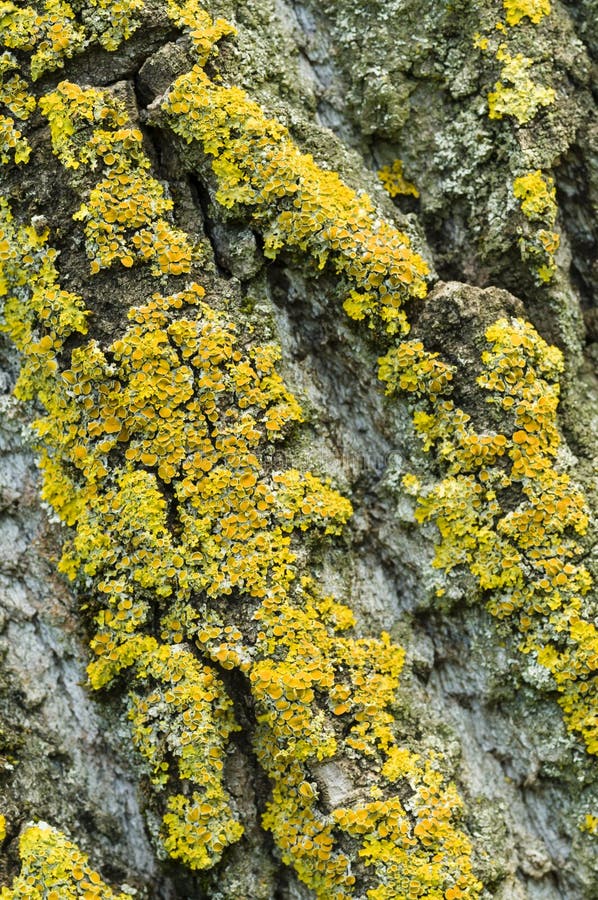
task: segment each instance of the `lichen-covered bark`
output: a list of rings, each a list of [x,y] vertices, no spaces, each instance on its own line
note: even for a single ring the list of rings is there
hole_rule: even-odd
[[[1,457],[0,881],[4,898],[136,895],[162,898],[405,897],[590,898],[596,896],[596,834],[598,830],[595,449],[598,426],[596,368],[594,108],[590,91],[595,44],[593,5],[527,0],[475,3],[275,2],[41,2],[0,5],[2,130],[1,322],[21,354],[6,345]],[[34,457],[41,458],[43,505]]]

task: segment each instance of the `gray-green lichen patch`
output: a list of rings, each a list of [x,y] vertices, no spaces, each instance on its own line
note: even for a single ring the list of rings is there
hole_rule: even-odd
[[[585,49],[564,9],[558,5],[537,25],[525,22],[498,37],[507,43],[509,53],[533,59],[533,79],[556,90],[556,100],[524,125],[512,117],[489,119],[488,96],[500,74],[500,64],[489,50],[485,53],[473,44],[477,34],[492,34],[502,9],[496,4],[378,3],[365,5],[348,0],[331,3],[308,3],[293,4],[300,21],[312,24],[305,37],[306,51],[318,59],[323,47],[332,46],[338,51],[329,60],[329,84],[320,87],[320,102],[327,104],[332,93],[340,105],[344,119],[358,126],[352,142],[368,160],[379,166],[399,157],[420,193],[418,212],[434,252],[439,274],[483,285],[495,283],[520,293],[534,290],[534,276],[519,253],[520,210],[512,192],[513,179],[524,172],[537,169],[557,170],[566,153],[591,124],[590,65]],[[567,230],[567,220],[559,220],[559,228]],[[566,274],[568,260],[559,261]]]

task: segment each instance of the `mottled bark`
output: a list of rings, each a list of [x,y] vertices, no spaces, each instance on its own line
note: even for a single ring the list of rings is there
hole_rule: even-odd
[[[169,87],[193,65],[189,42],[157,0],[146,0],[136,32],[111,52],[94,43],[34,84],[37,98],[63,80],[112,91],[141,129],[152,172],[174,200],[173,221],[203,252],[193,271],[220,308],[226,303],[240,324],[283,348],[279,370],[306,412],[305,421],[269,453],[270,468],[308,470],[334,484],[355,509],[341,536],[296,541],[300,560],[318,583],[354,610],[360,635],[377,635],[384,629],[406,650],[398,717],[404,744],[416,752],[436,751],[464,801],[463,828],[472,843],[474,873],[485,884],[480,896],[516,900],[590,900],[598,895],[597,836],[597,785],[596,758],[566,726],[551,673],[518,649],[522,635],[486,610],[487,596],[466,566],[447,572],[432,565],[438,533],[433,521],[419,525],[401,479],[413,471],[431,483],[443,476],[443,461],[423,448],[412,422],[409,397],[387,397],[377,376],[378,358],[389,349],[376,333],[344,314],[333,265],[322,269],[294,246],[283,247],[275,260],[264,254],[264,226],[242,202],[231,211],[220,203],[210,157],[187,146],[160,110]],[[585,494],[592,523],[579,541],[595,587],[584,598],[587,619],[596,614],[596,446],[598,442],[598,312],[596,308],[596,125],[591,76],[596,64],[595,3],[553,3],[551,13],[504,27],[509,54],[533,59],[534,82],[554,90],[554,98],[532,111],[489,118],[488,96],[502,76],[495,27],[513,3],[312,0],[223,0],[208,7],[238,27],[207,66],[210,76],[244,89],[322,169],[337,171],[348,186],[371,195],[381,217],[404,232],[430,267],[428,297],[411,306],[412,336],[456,365],[461,405],[489,429],[486,397],[477,384],[486,328],[504,316],[524,319],[565,354],[558,422],[564,438],[557,459]],[[28,821],[45,820],[77,843],[106,881],[142,898],[226,900],[301,900],[316,896],[299,878],[260,823],[273,786],[255,756],[256,705],[240,672],[220,672],[242,729],[233,735],[226,755],[225,782],[246,832],[211,869],[197,873],[168,858],[157,837],[162,809],[149,784],[147,766],[132,746],[124,692],[115,686],[98,695],[86,682],[95,607],[81,578],[75,588],[55,567],[69,530],[41,500],[30,423],[36,409],[11,397],[20,362],[8,339],[3,339],[0,441],[0,807],[8,834],[0,846],[0,884],[9,886],[19,869],[18,835]],[[104,349],[124,332],[127,311],[153,295],[182,289],[173,275],[157,281],[148,266],[112,266],[90,276],[81,223],[71,218],[99,176],[91,170],[66,171],[53,152],[47,122],[37,110],[21,128],[34,150],[29,163],[0,168],[1,187],[17,221],[49,228],[62,287],[81,295],[91,311],[90,334]],[[556,184],[556,212],[526,218],[512,188],[516,179],[536,171]],[[339,759],[310,769],[324,808],[341,806],[356,788]],[[387,196],[376,172],[399,158],[416,191]],[[555,252],[543,250],[536,233],[553,229],[561,238]]]

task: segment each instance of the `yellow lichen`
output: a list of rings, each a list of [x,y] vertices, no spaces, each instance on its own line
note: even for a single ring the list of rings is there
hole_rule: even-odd
[[[286,862],[292,864],[301,878],[323,900],[355,896],[355,859],[364,860],[366,885],[357,896],[394,897],[402,884],[413,884],[413,897],[440,896],[460,885],[464,897],[476,897],[480,887],[471,870],[469,842],[454,822],[461,805],[456,792],[436,769],[433,753],[424,760],[399,745],[390,709],[398,684],[404,657],[384,633],[379,640],[356,639],[344,634],[354,625],[352,612],[332,599],[320,596],[305,578],[299,597],[274,603],[264,603],[257,617],[262,629],[255,649],[258,655],[250,675],[258,711],[257,756],[273,782],[273,794],[263,821],[272,832]],[[341,748],[360,768],[360,795],[367,786],[379,798],[373,803],[360,796],[351,806],[337,805],[326,816],[314,801],[318,792],[310,777],[310,763],[336,759]],[[396,795],[402,789],[408,789],[410,801],[403,806]],[[337,831],[343,832],[343,842],[338,842]],[[424,868],[428,878],[420,879]]]
[[[514,26],[519,24],[524,18],[528,18],[532,23],[537,24],[546,16],[550,14],[551,9],[550,4],[550,0],[503,0],[503,4],[506,14],[506,21],[509,26]]]
[[[383,167],[378,171],[378,175],[385,189],[391,198],[401,195],[411,195],[418,199],[419,192],[414,184],[405,179],[403,171],[403,163],[399,158],[391,164]]]
[[[129,39],[139,25],[138,13],[143,9],[144,0],[62,0],[39,0],[30,4],[16,3],[11,0],[4,0],[0,5],[0,41],[5,47],[29,53],[29,74],[34,81],[49,71],[63,67],[66,60],[81,52],[92,43],[99,43],[107,50],[116,50],[123,40]],[[77,18],[83,18],[87,29]]]
[[[488,95],[489,118],[500,119],[506,116],[512,116],[521,124],[527,124],[533,119],[541,108],[552,105],[557,97],[554,89],[534,81],[529,73],[535,61],[518,53],[512,57],[505,45],[501,45],[497,53],[497,58],[502,64],[499,81],[495,85],[495,90]]]
[[[584,499],[567,474],[559,471],[554,464],[560,441],[556,420],[559,374],[563,368],[560,351],[548,346],[527,322],[502,319],[485,332],[491,348],[482,355],[484,370],[477,383],[491,393],[488,400],[513,421],[511,434],[476,434],[468,416],[455,408],[451,400],[440,398],[437,384],[433,390],[421,387],[430,411],[418,410],[413,419],[428,451],[434,446],[447,468],[447,475],[435,486],[420,493],[416,517],[419,521],[434,520],[442,537],[436,549],[435,565],[448,571],[462,564],[471,570],[482,590],[489,592],[488,609],[497,616],[514,618],[524,638],[521,648],[552,672],[569,728],[582,736],[590,753],[598,753],[598,723],[594,710],[596,698],[592,677],[598,667],[598,636],[595,624],[583,618],[583,598],[591,584],[589,573],[580,562],[581,550],[573,535],[586,532],[587,516]],[[519,503],[511,509],[514,489],[519,493]],[[394,373],[394,383],[401,387],[399,371]],[[406,486],[412,491],[418,487],[415,480]],[[440,390],[450,394],[449,381]]]
[[[29,92],[27,83],[19,74],[19,64],[14,54],[4,50],[0,55],[0,109],[4,108],[4,112],[0,113],[0,162],[6,164],[10,162],[12,158],[16,164],[28,161],[31,151],[29,143],[16,126],[15,120],[26,121],[34,110],[36,105],[35,99]]]
[[[83,49],[85,41],[84,30],[76,21],[72,5],[64,0],[47,0],[34,5],[24,6],[9,2],[3,2],[0,7],[0,33],[2,42],[6,47],[23,51],[32,51],[30,58],[30,73],[32,80],[36,80],[46,72],[64,66],[64,60],[77,54]]]
[[[551,461],[559,441],[555,422],[560,358],[527,323],[498,323],[488,333],[496,355],[486,354],[484,360],[492,370],[479,383],[491,390],[495,385],[504,392],[504,409],[516,411],[512,437],[500,434],[475,434],[468,417],[448,399],[438,399],[450,391],[451,369],[415,342],[405,342],[380,360],[380,377],[388,383],[389,393],[396,389],[426,397],[434,411],[418,410],[414,420],[428,450],[433,446],[449,467],[449,476],[422,502],[417,518],[435,518],[444,539],[437,549],[436,564],[449,569],[461,563],[468,564],[484,590],[509,591],[510,599],[489,605],[499,615],[515,610],[523,602],[544,612],[548,608],[531,586],[521,591],[525,565],[543,571],[545,558],[574,556],[579,550],[563,533],[570,529],[583,532],[586,520],[583,498],[564,474],[556,472]],[[166,112],[185,115],[185,125],[174,122],[173,129],[190,141],[197,137],[215,161],[213,167],[221,187],[219,198],[224,205],[247,204],[257,224],[266,223],[266,236],[270,233],[272,215],[277,215],[279,245],[294,243],[294,219],[301,223],[304,205],[309,219],[327,221],[326,199],[314,205],[303,192],[296,150],[287,150],[286,134],[238,91],[223,94],[221,107],[228,113],[223,125],[194,127],[195,108],[185,103],[179,79],[167,101]],[[584,673],[593,665],[595,636],[591,625],[570,625],[572,685],[562,691],[561,701],[569,726],[583,735],[590,753],[598,749],[589,704],[582,699],[589,692]],[[554,91],[533,85],[526,74],[532,63],[519,55],[513,58],[502,44],[497,55],[503,65],[503,77],[513,88],[496,94],[490,105],[495,116],[511,113],[522,122],[529,121],[539,107],[554,101]],[[353,318],[364,318],[374,308],[375,292],[362,293],[362,280],[375,285],[378,271],[383,275],[384,263],[374,251],[365,270],[348,263],[359,288],[351,292],[344,306]],[[235,122],[239,141],[258,141],[270,164],[267,173],[240,160],[224,139]],[[572,590],[571,615],[580,608],[576,593],[588,591],[588,577],[583,567],[575,566],[554,576],[565,580]],[[525,499],[520,510],[502,516],[498,492],[515,484],[520,484]],[[563,658],[528,641],[524,646],[555,673]],[[211,90],[220,91],[196,68],[190,77],[203,87],[202,103],[212,108]],[[279,199],[292,189],[294,212],[278,212]],[[542,198],[527,196],[529,182],[518,182],[531,214]],[[543,180],[544,213],[551,211],[551,185]],[[297,244],[322,262],[305,235]],[[544,231],[542,241],[545,249],[556,248],[554,236]],[[526,351],[514,360],[505,340]],[[352,225],[337,219],[336,229],[351,233]],[[350,207],[338,203],[337,216],[351,213]],[[528,608],[520,620],[521,630],[527,633]],[[351,244],[338,248],[352,259]],[[510,474],[502,460],[513,460]],[[344,263],[336,262],[337,271],[344,271]],[[557,601],[549,598],[548,609]],[[518,372],[527,373],[521,382]]]
[[[560,235],[552,229],[557,216],[556,192],[552,178],[543,174],[540,169],[516,178],[513,184],[513,194],[521,203],[521,209],[525,217],[536,225],[536,230],[523,229],[519,241],[522,257],[533,261],[540,280],[546,282],[550,280],[556,271],[554,256],[560,244]],[[544,225],[538,229],[538,225]]]
[[[555,254],[559,246],[560,236],[553,228],[557,210],[553,180],[539,169],[514,178],[513,189],[515,197],[521,201],[521,209],[525,217],[532,222],[544,226],[534,230],[526,223],[518,227],[519,238],[518,242],[522,260],[529,265],[540,283],[548,283],[556,273]],[[496,120],[511,115],[521,124],[528,124],[541,108],[552,105],[557,97],[554,89],[540,84],[533,80],[530,73],[536,61],[519,53],[512,55],[509,51],[509,42],[497,42],[495,35],[477,33],[474,38],[474,45],[483,51],[491,51],[501,65],[500,79],[495,85],[495,90],[488,95],[489,117]],[[508,26],[518,26],[524,18],[536,25],[551,12],[549,0],[503,0]],[[504,34],[508,33],[505,24],[499,21],[495,27]]]
[[[504,410],[515,411],[513,434],[476,434],[467,415],[450,400],[452,369],[416,342],[404,342],[380,360],[380,377],[388,383],[388,393],[398,389],[426,399],[432,410],[418,409],[413,419],[427,450],[435,447],[440,459],[448,465],[448,477],[423,501],[417,517],[435,519],[444,538],[437,551],[437,565],[450,568],[460,563],[468,564],[484,590],[509,591],[510,599],[503,605],[490,601],[490,609],[497,614],[515,609],[521,597],[518,587],[526,565],[545,555],[576,555],[576,545],[562,536],[569,529],[583,531],[586,522],[582,495],[553,467],[552,458],[558,439],[556,411],[560,357],[527,323],[517,321],[513,326],[501,321],[488,334],[496,352],[483,358],[493,372],[479,382],[492,391],[496,372],[513,365],[515,369],[504,376]],[[332,207],[327,188],[330,173],[323,172],[292,144],[285,129],[270,119],[238,89],[214,85],[199,65],[175,82],[163,106],[172,128],[188,142],[196,140],[213,160],[212,167],[220,188],[216,196],[225,207],[247,207],[255,223],[264,230],[267,250],[275,254],[280,246],[298,246],[322,266],[330,258],[340,276],[349,275],[350,290],[344,307],[354,319],[382,317],[380,299],[388,301],[388,263],[394,256],[394,242],[382,224],[372,228],[373,218],[356,215],[351,197],[336,175],[337,199]],[[509,110],[522,121],[529,121],[539,107],[553,101],[555,91],[527,84],[531,60],[511,56],[503,43],[498,50],[505,80],[513,86],[512,106],[506,93],[497,99],[496,114]],[[593,726],[582,698],[588,687],[580,688],[575,675],[568,697],[560,697],[570,727],[583,735],[590,753],[596,750]],[[500,492],[515,483],[520,484],[525,498],[521,513],[544,523],[538,530],[529,529],[521,544],[514,535],[520,525],[515,515],[501,516]],[[582,680],[593,637],[579,628],[572,655],[579,663]],[[582,566],[570,579],[572,591],[587,590],[588,578]],[[526,353],[515,361],[507,351],[502,332]],[[398,300],[398,319],[389,330],[407,332],[408,323]],[[369,240],[372,229],[377,236],[363,257],[359,251]],[[386,247],[378,247],[377,237],[386,234]],[[404,280],[399,275],[393,282],[404,292]],[[331,235],[344,238],[330,246],[327,242]],[[510,474],[504,462],[510,458],[513,464]],[[369,210],[368,201],[361,197],[362,208]],[[503,391],[503,379],[496,377],[496,383]],[[519,381],[520,366],[527,380]],[[519,625],[526,632],[525,615]],[[417,266],[409,249],[410,265]]]
[[[145,5],[145,0],[75,0],[73,6],[85,13],[89,24],[90,30],[96,40],[108,51],[115,51],[122,42],[128,40],[140,25],[140,15]]]
[[[580,826],[580,830],[594,836],[598,836],[598,816],[591,814],[586,814]]]
[[[21,865],[20,873],[14,880],[11,887],[0,887],[0,900],[95,900],[127,900],[127,895],[113,891],[89,865],[87,856],[83,853],[59,831],[44,823],[26,826],[20,837],[19,846]]]
[[[11,154],[14,162],[18,164],[29,160],[31,149],[29,144],[20,131],[15,127],[13,117],[7,117],[0,114],[0,141],[2,148],[0,151],[0,162],[5,164],[11,161]]]
[[[337,809],[334,814],[335,822],[342,831],[360,840],[362,847],[360,853],[368,867],[374,870],[380,882],[378,887],[367,892],[367,900],[391,900],[403,896],[418,898],[463,898],[472,896],[472,883],[469,871],[464,871],[456,877],[450,870],[450,860],[465,856],[469,850],[461,835],[455,832],[451,824],[455,811],[460,808],[460,800],[454,788],[445,786],[433,756],[422,767],[416,755],[400,752],[396,761],[396,768],[399,778],[405,779],[410,789],[408,800],[401,802],[397,797],[387,801],[375,800],[354,809]]]
[[[248,207],[264,232],[265,255],[274,259],[283,246],[310,255],[321,269],[328,263],[345,287],[345,309],[353,319],[367,319],[372,326],[379,324],[389,333],[406,332],[408,327],[403,307],[406,300],[424,296],[426,291],[424,278],[428,271],[425,261],[410,249],[408,237],[380,219],[370,199],[362,194],[358,195],[344,184],[337,174],[321,169],[309,155],[301,153],[283,126],[265,116],[261,108],[237,87],[225,87],[210,80],[198,63],[192,71],[178,78],[172,86],[163,107],[171,128],[188,143],[196,142],[212,160],[212,167],[218,183],[217,200],[226,208]],[[260,147],[260,152],[247,152],[250,146]]]
[[[540,169],[534,172],[528,173],[515,179],[513,186],[514,196],[521,201],[521,209],[525,216],[532,220],[549,221],[553,223],[556,217],[557,209],[555,200],[556,194],[553,179],[543,174]]]
[[[211,54],[217,55],[218,51],[217,42],[223,37],[236,34],[236,30],[232,25],[222,18],[213,19],[198,0],[167,0],[168,15],[177,27],[187,30],[200,64],[204,66]]]
[[[130,310],[128,330],[103,351],[93,340],[72,350],[68,367],[57,356],[71,330],[85,331],[86,316],[80,300],[57,287],[57,274],[46,234],[16,226],[3,206],[2,292],[5,298],[4,325],[25,356],[18,388],[20,397],[38,396],[47,412],[38,422],[44,497],[75,530],[60,567],[72,577],[94,578],[100,607],[89,674],[94,688],[110,684],[126,671],[134,741],[146,761],[155,790],[167,794],[162,837],[167,852],[194,868],[210,867],[243,832],[222,779],[229,733],[236,728],[229,699],[214,666],[240,669],[249,679],[258,715],[257,757],[274,784],[265,819],[284,855],[322,899],[352,887],[351,862],[336,841],[333,816],[320,809],[308,767],[331,757],[340,745],[389,804],[403,775],[397,764],[401,751],[391,710],[404,655],[386,636],[365,640],[345,635],[354,622],[350,610],[305,583],[297,587],[291,536],[311,527],[334,533],[350,514],[350,504],[308,471],[263,471],[257,451],[300,417],[300,409],[275,370],[278,352],[271,344],[241,350],[228,317],[205,303],[198,284],[171,296],[154,295],[145,305]],[[418,848],[398,868],[415,873],[422,859],[444,851],[448,856],[436,879],[444,890],[464,881],[470,897],[478,894],[466,840],[454,821],[427,843],[418,839],[416,807],[405,814]],[[254,611],[232,627],[222,620],[240,599]],[[371,861],[371,891],[377,890],[388,865]],[[168,496],[176,503],[178,528],[170,529]],[[158,610],[163,611],[159,640],[150,626]],[[186,794],[172,789],[182,781],[189,786]],[[359,860],[360,843],[355,839],[353,858]]]
[[[104,176],[91,191],[74,218],[85,223],[86,247],[93,275],[117,261],[127,269],[137,261],[151,261],[154,274],[179,274],[189,273],[193,251],[186,235],[172,226],[166,218],[173,206],[160,183],[150,175],[150,163],[144,151],[141,132],[131,124],[123,105],[107,92],[94,89],[84,89],[70,82],[61,82],[56,90],[43,96],[39,105],[50,126],[54,151],[66,168],[77,169],[82,165],[100,169]]]
[[[152,646],[145,645],[134,670],[136,679],[146,686],[144,692],[138,688],[131,692],[129,716],[132,722],[134,743],[151,766],[152,782],[158,786],[167,785],[175,761],[178,777],[194,787],[193,795],[172,794],[168,799],[162,834],[164,847],[170,855],[194,869],[209,868],[220,859],[225,848],[239,839],[244,829],[233,813],[223,779],[224,762],[229,735],[238,728],[232,715],[232,703],[223,684],[212,667],[200,664],[192,652],[180,645],[159,644],[155,640]],[[107,651],[96,639],[95,650]]]
[[[423,343],[419,341],[403,341],[399,346],[392,349],[385,356],[380,358],[378,375],[379,379],[387,384],[387,393],[391,394],[399,390],[419,396],[427,396],[434,399],[445,390],[452,380],[454,371],[439,358],[439,354],[432,354],[425,350]]]
[[[70,332],[85,332],[87,312],[80,298],[61,289],[47,235],[16,226],[2,206],[0,293],[6,300],[3,325],[24,355],[18,395],[38,399],[47,412],[38,422],[45,498],[74,530],[61,562],[65,573],[95,585],[96,622],[90,680],[97,689],[126,674],[133,734],[156,790],[166,792],[163,840],[168,851],[194,869],[211,866],[243,831],[222,778],[227,741],[236,724],[218,669],[239,669],[249,683],[259,720],[255,751],[274,788],[264,818],[286,860],[320,898],[354,896],[356,867],[368,898],[384,900],[408,883],[414,897],[478,897],[481,888],[471,871],[470,845],[458,825],[459,802],[433,753],[419,757],[400,744],[392,711],[404,654],[387,636],[365,640],[349,634],[353,621],[349,609],[298,578],[294,538],[309,527],[336,533],[351,512],[349,503],[312,473],[264,468],[259,451],[301,418],[299,407],[276,372],[276,347],[241,344],[228,314],[203,302],[203,289],[194,283],[169,296],[156,294],[130,312],[127,331],[105,348],[90,340],[68,354],[60,353]],[[568,722],[594,747],[587,683],[596,659],[594,630],[579,614],[588,578],[569,532],[584,529],[583,499],[553,463],[558,441],[555,419],[560,359],[525,322],[498,323],[490,333],[483,385],[514,418],[512,434],[476,433],[467,416],[448,399],[455,370],[413,340],[391,348],[379,364],[389,392],[404,391],[421,405],[414,420],[427,448],[434,447],[449,471],[441,486],[422,497],[417,517],[436,519],[442,536],[437,565],[467,564],[491,595],[490,608],[498,616],[518,614],[525,647],[555,674]],[[269,118],[243,91],[211,81],[202,67],[232,26],[211,19],[196,1],[171,2],[167,9],[175,24],[190,31],[199,62],[174,84],[162,106],[172,130],[211,159],[218,199],[227,210],[247,210],[264,234],[266,254],[274,258],[282,247],[305,253],[338,274],[347,313],[393,334],[408,332],[405,301],[424,295],[426,266],[404,235],[379,218],[372,202],[300,152],[284,127]],[[150,173],[140,134],[109,94],[64,82],[42,101],[57,155],[68,168],[101,166],[100,180],[79,213],[95,266],[154,258],[154,274],[181,274],[180,263],[145,251],[144,230],[162,247],[169,202]],[[340,751],[359,775],[355,799],[326,812],[311,770]],[[504,53],[505,78],[516,94],[529,62]],[[549,623],[568,638],[570,654],[537,626],[547,609],[560,615]],[[502,513],[500,490],[514,486],[522,492],[521,506]],[[548,88],[526,107],[547,105]],[[109,12],[116,4],[98,0],[92,6]],[[522,586],[522,572],[537,579]],[[112,237],[102,246],[104,225]]]

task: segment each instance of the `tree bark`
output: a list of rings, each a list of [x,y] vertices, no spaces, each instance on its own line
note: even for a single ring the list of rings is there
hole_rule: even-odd
[[[540,0],[441,4],[408,0],[248,0],[242,3],[72,2],[69,13],[42,1],[0,5],[6,152],[1,157],[0,299],[3,303],[0,459],[0,878],[8,897],[29,896],[19,879],[35,868],[21,840],[33,823],[45,822],[85,853],[105,885],[137,897],[272,900],[320,897],[477,897],[586,900],[598,896],[596,732],[596,447],[598,440],[596,245],[595,3]],[[96,364],[111,403],[132,389],[134,345],[151,334],[128,311],[185,292],[184,309],[164,312],[172,336],[188,308],[254,372],[251,397],[233,368],[218,414],[238,427],[248,409],[259,432],[241,474],[276,497],[266,513],[277,542],[265,563],[256,549],[248,572],[234,581],[242,540],[229,553],[205,550],[235,507],[224,498],[199,505],[178,493],[187,445],[169,473],[165,450],[136,438],[118,411],[76,421],[77,441],[63,424],[36,430],[30,423],[59,419],[47,384]],[[190,708],[170,714],[160,692],[193,689],[213,677],[214,730],[199,740],[221,749],[219,837],[195,838],[189,804],[164,836],[172,797],[210,796],[183,758]],[[365,865],[347,812],[397,797],[426,872],[446,856],[442,876]],[[279,724],[275,677],[302,680],[311,657],[291,664],[290,635],[308,645],[297,616],[314,609],[313,659],[356,695],[360,672],[373,694],[352,710],[326,676],[296,688],[313,726],[298,725],[309,752]],[[333,894],[330,856],[322,871],[286,843],[299,790],[312,794],[318,828],[329,829],[354,878]],[[124,592],[143,607],[143,654],[126,663],[115,657],[137,631],[118,632],[111,655],[96,649],[112,627],[104,612],[130,557]],[[410,756],[394,794],[381,774],[391,755],[378,737],[362,752],[343,743],[369,710],[374,724],[390,711],[395,744]],[[447,839],[421,837],[424,802],[412,807],[428,764],[443,780],[437,796],[455,809]],[[122,537],[154,489],[167,536],[156,526],[151,577],[133,560],[139,536]],[[466,516],[448,488],[507,478],[522,446],[542,474],[513,475]],[[213,517],[193,549],[205,561],[157,570],[191,542],[186,517]],[[50,324],[36,292],[69,291],[68,314],[82,327]],[[499,405],[487,384],[501,372],[522,380],[515,411]],[[514,581],[492,571],[485,533],[494,548],[516,548]],[[332,595],[356,617],[353,632],[334,628],[323,598]],[[564,580],[536,595],[538,546]],[[559,396],[558,411],[526,429],[523,406]],[[221,377],[211,343],[180,356],[203,353],[205,378]],[[380,283],[397,293],[408,324],[390,316]],[[260,370],[256,347],[279,347],[281,360]],[[572,632],[553,632],[556,590]],[[265,598],[280,605],[279,628],[261,612]],[[59,408],[84,416],[84,390]],[[124,477],[133,483],[132,513],[124,513]],[[170,392],[160,407],[169,420],[180,401]],[[112,521],[103,520],[109,497],[121,490]],[[137,386],[160,371],[157,351]],[[100,545],[123,540],[118,562]],[[438,418],[443,395],[454,403],[447,420]],[[111,446],[97,450],[96,419]],[[131,179],[119,195],[110,171]],[[87,896],[63,884],[56,897]],[[499,434],[507,450],[482,449]],[[405,270],[391,281],[396,251]],[[287,769],[266,746],[270,734]],[[470,417],[457,436],[457,410]],[[518,369],[511,353],[529,353]],[[165,645],[175,654],[158,663]]]

